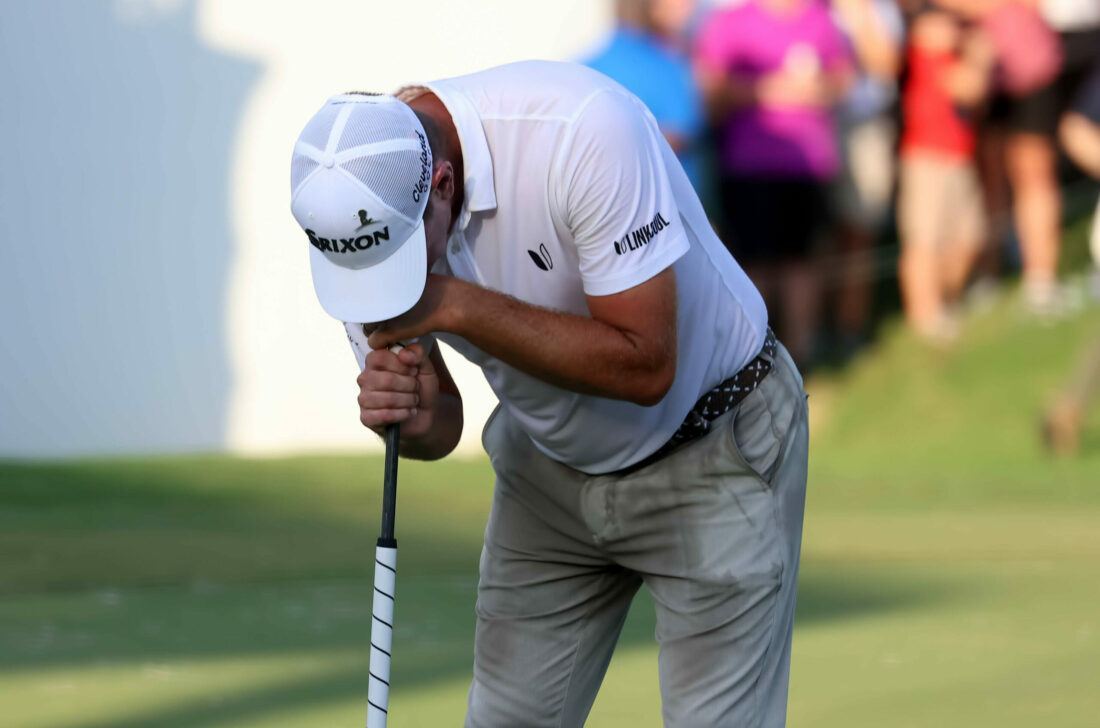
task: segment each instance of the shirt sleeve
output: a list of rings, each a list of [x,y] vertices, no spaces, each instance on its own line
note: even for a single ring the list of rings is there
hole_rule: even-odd
[[[596,296],[611,295],[633,287],[657,275],[687,252],[689,245],[664,163],[664,141],[651,113],[634,97],[608,89],[597,93],[573,122],[572,134],[564,142],[554,178],[559,215],[573,235],[585,294]]]

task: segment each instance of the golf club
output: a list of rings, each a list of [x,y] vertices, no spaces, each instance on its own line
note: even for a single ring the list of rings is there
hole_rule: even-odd
[[[374,574],[374,585],[370,642],[367,728],[385,728],[388,716],[388,702],[392,646],[397,547],[394,530],[396,487],[400,430],[400,425],[394,424],[386,428],[386,441],[381,534],[377,541]]]
[[[400,437],[400,424],[393,424],[386,427],[384,475],[381,532],[376,544],[369,667],[367,728],[385,728],[387,724],[393,629],[397,547],[394,530],[396,490]],[[361,368],[365,365],[365,356],[370,347],[367,343],[368,330],[365,325],[345,324],[345,329]],[[404,348],[404,344],[396,343],[388,348],[396,355]]]

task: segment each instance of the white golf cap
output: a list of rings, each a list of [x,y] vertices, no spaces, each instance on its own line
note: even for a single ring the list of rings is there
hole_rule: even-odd
[[[428,272],[423,216],[430,190],[432,167],[431,151],[423,127],[410,107],[390,95],[347,94],[331,98],[307,123],[295,144],[291,167],[292,213],[307,235],[315,291],[325,312],[344,322],[378,322],[398,316],[413,307],[422,294]]]

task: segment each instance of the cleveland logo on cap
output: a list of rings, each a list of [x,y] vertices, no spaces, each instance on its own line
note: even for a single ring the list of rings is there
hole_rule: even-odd
[[[430,187],[431,176],[430,172],[431,166],[431,157],[427,141],[426,136],[419,131],[415,131],[417,137],[418,137],[420,150],[418,159],[421,169],[419,178],[414,185],[413,189],[412,198],[415,202],[419,203],[425,193],[429,191]]]

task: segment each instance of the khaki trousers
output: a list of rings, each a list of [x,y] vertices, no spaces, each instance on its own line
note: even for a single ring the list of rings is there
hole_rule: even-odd
[[[807,472],[806,401],[801,378],[781,344],[772,371],[740,405],[716,420],[712,431],[654,464],[630,474],[594,476],[575,471],[543,455],[500,407],[487,424],[482,438],[498,476],[480,564],[473,682],[469,694],[466,727],[583,726],[606,670],[633,596],[643,582],[655,598],[663,720],[666,726],[769,728],[785,725],[788,677]]]

